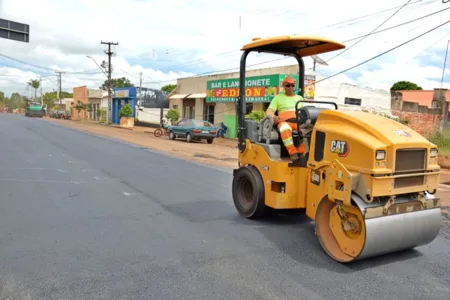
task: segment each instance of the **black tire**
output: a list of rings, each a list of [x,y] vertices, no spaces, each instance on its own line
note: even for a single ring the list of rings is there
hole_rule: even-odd
[[[155,137],[160,137],[162,134],[163,133],[161,129],[159,129],[159,128],[155,130],[154,133]]]
[[[269,209],[265,204],[265,194],[264,183],[261,176],[256,168],[252,166],[245,166],[247,167],[242,167],[236,172],[232,182],[232,195],[234,204],[239,214],[245,218],[254,219],[263,217],[267,215]]]
[[[207,143],[210,144],[212,144],[214,140],[215,139],[207,139]]]
[[[189,143],[191,143],[193,141],[192,136],[190,133],[187,133],[186,137],[186,141]]]
[[[171,140],[175,140],[176,137],[173,131],[170,131],[169,134],[169,139]]]

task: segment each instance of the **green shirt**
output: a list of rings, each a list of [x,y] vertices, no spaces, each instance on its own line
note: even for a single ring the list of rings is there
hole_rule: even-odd
[[[278,113],[282,112],[291,111],[295,111],[295,106],[298,101],[303,100],[304,100],[302,96],[296,94],[292,96],[287,96],[284,94],[280,94],[276,96],[275,96],[271,102],[268,108],[274,112],[278,111]],[[303,103],[300,103],[299,108],[303,106]]]

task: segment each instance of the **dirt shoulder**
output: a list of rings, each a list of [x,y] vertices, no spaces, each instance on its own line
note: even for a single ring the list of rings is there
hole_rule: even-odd
[[[141,146],[163,152],[186,159],[200,163],[232,169],[237,167],[238,159],[237,140],[219,138],[215,139],[213,144],[208,144],[205,142],[200,142],[188,143],[184,140],[177,140],[173,141],[168,139],[168,136],[155,137],[153,133],[154,128],[142,127],[137,126],[132,129],[125,129],[115,126],[105,125],[90,121],[85,120],[81,121],[64,120],[45,118],[46,120],[66,127],[73,128],[83,131],[93,133],[105,137],[115,138]],[[437,194],[441,199],[441,205],[448,217],[450,204],[450,185],[442,185]],[[442,169],[441,182],[450,182],[450,170],[446,169]]]
[[[173,141],[168,139],[168,136],[155,137],[153,133],[155,128],[141,127],[136,126],[131,129],[126,129],[115,126],[106,125],[95,122],[85,120],[81,121],[65,120],[45,118],[47,121],[67,127],[72,128],[106,137],[114,138],[159,151],[194,161],[214,166],[226,167],[231,169],[237,167],[238,159],[237,140],[218,138],[215,139],[213,144],[208,144],[204,141],[189,143],[182,139]]]

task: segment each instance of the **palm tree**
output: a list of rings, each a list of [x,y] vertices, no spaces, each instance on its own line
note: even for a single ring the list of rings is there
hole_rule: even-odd
[[[36,79],[35,79],[28,81],[28,85],[34,88],[35,90],[35,94],[34,101],[36,101],[37,95],[37,90],[40,86],[40,80]]]

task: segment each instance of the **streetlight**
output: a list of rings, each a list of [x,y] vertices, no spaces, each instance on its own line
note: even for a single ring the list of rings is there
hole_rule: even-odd
[[[106,77],[108,77],[108,76],[104,70],[102,69],[105,68],[106,68],[106,62],[104,61],[102,62],[102,66],[99,65],[95,60],[95,59],[90,56],[85,56],[88,58],[92,59],[94,62],[96,64]]]
[[[108,81],[109,79],[108,74],[102,69],[105,68],[106,68],[106,63],[104,60],[101,65],[101,67],[95,60],[95,59],[90,56],[85,56],[88,58],[92,59],[94,62],[99,68],[106,77]],[[111,100],[108,96],[108,106],[107,119],[108,123],[110,120],[110,108],[111,104],[110,102]],[[109,89],[110,89],[109,85],[109,81],[108,83],[108,94],[109,96],[110,92]]]

